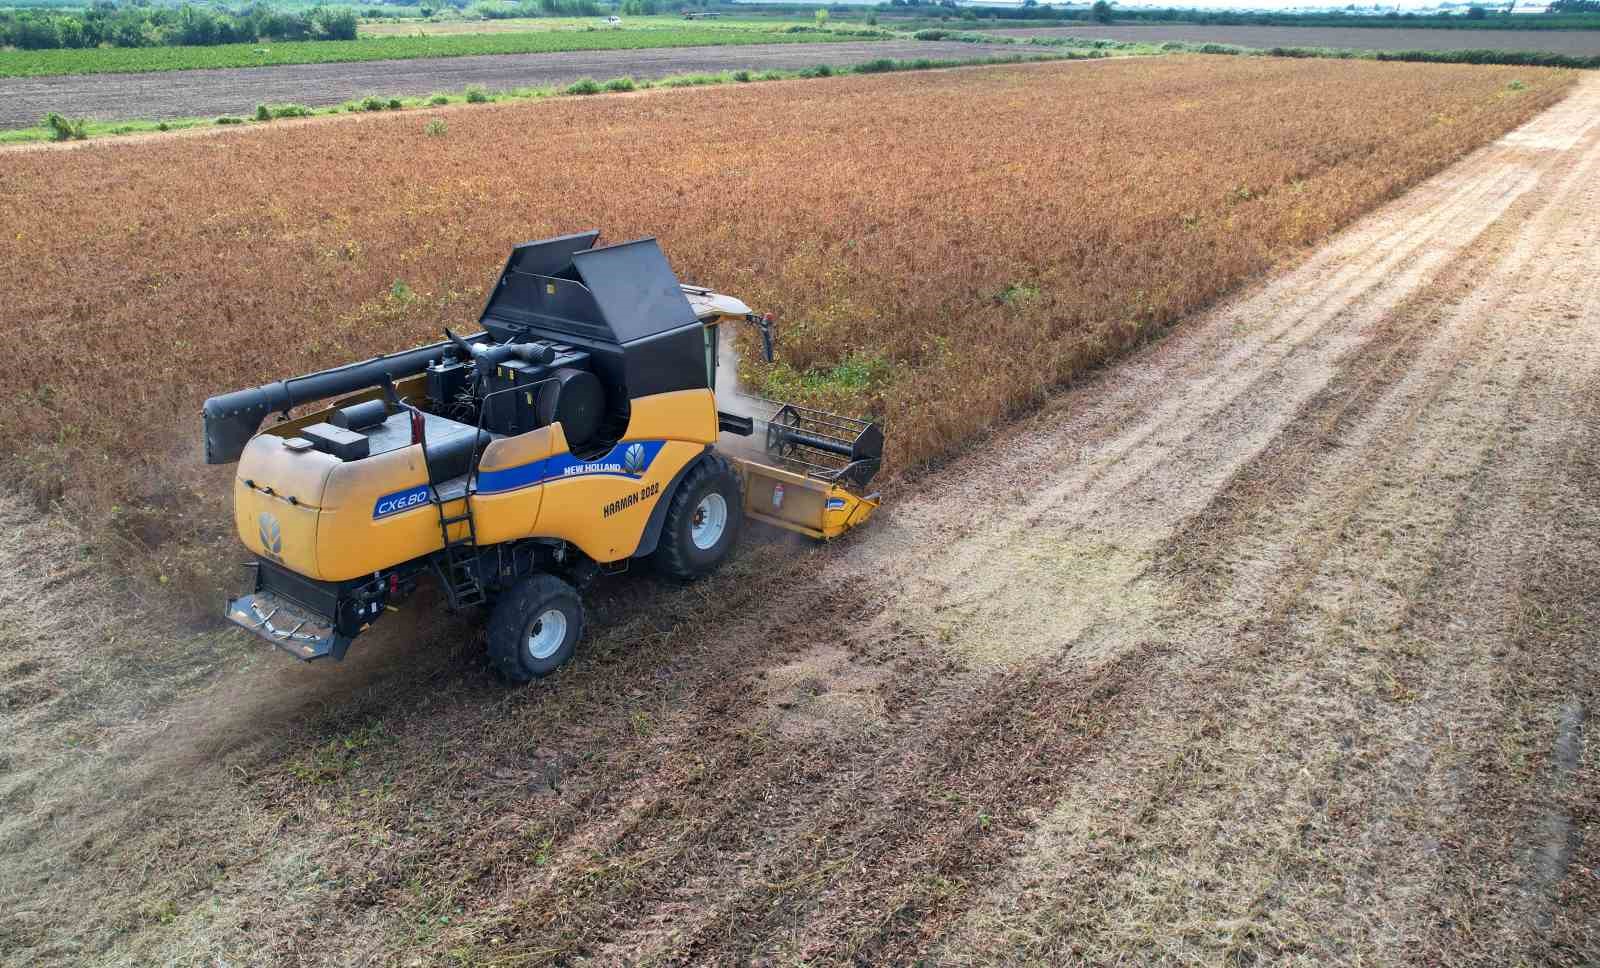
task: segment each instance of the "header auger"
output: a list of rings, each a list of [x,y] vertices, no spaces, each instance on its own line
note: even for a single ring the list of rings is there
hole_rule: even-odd
[[[490,658],[514,682],[548,674],[570,659],[585,625],[579,590],[593,576],[647,557],[669,574],[688,581],[714,571],[730,554],[745,516],[820,539],[832,538],[868,519],[879,501],[865,491],[880,465],[883,438],[878,425],[790,405],[772,404],[762,432],[751,415],[720,412],[714,392],[722,324],[756,324],[770,359],[770,322],[735,298],[678,282],[654,238],[596,248],[597,231],[515,246],[479,320],[483,331],[463,338],[447,328],[441,342],[209,399],[203,410],[207,462],[238,464],[234,487],[236,530],[255,557],[253,590],[226,603],[228,619],[304,660],[343,657],[352,640],[405,598],[426,577],[438,582],[450,609],[487,605]],[[718,452],[719,437],[765,435],[765,461]],[[291,409],[329,401],[324,408],[290,419]],[[274,412],[284,419],[263,431],[260,422]]]

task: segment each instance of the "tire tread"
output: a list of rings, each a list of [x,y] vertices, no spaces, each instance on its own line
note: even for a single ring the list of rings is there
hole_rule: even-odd
[[[572,634],[574,645],[581,637],[584,629],[585,615],[581,598],[573,587],[555,575],[540,573],[519,581],[496,603],[487,626],[488,651],[491,664],[503,676],[512,682],[523,683],[553,672],[554,668],[539,674],[527,668],[522,657],[524,628],[531,617],[557,599],[564,599],[572,606],[577,625]],[[556,668],[570,660],[569,654]]]
[[[739,480],[728,461],[718,454],[712,453],[703,457],[673,492],[664,522],[659,544],[654,557],[659,567],[669,575],[681,581],[692,581],[713,571],[725,560],[727,552],[707,567],[690,560],[683,538],[685,518],[693,514],[703,485],[720,478],[728,483],[725,495],[730,503],[726,539],[729,549],[737,538],[743,517],[743,495]]]

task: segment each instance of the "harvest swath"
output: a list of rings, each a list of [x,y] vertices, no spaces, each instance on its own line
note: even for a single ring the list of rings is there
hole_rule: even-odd
[[[193,444],[199,404],[209,393],[418,344],[478,313],[484,278],[512,243],[604,224],[615,239],[658,234],[680,277],[743,295],[754,308],[779,313],[783,369],[746,368],[760,387],[829,409],[878,416],[891,428],[889,464],[902,468],[948,453],[1089,367],[1136,343],[1556,101],[1572,82],[1569,73],[1523,69],[1239,59],[1180,58],[871,77],[462,110],[450,114],[447,137],[426,137],[421,115],[301,123],[252,133],[6,155],[0,162],[8,205],[0,262],[8,333],[25,333],[33,348],[20,405],[0,410],[0,443],[38,494],[65,495],[98,518],[116,508],[124,531],[162,549],[168,567],[226,522],[220,474],[206,478]],[[142,501],[193,509],[152,529],[138,524]]]

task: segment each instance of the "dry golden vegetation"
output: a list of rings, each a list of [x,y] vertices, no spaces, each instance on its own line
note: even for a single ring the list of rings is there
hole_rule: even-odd
[[[0,313],[19,356],[10,403],[0,410],[0,444],[38,495],[76,500],[96,523],[113,517],[118,535],[164,555],[163,569],[226,528],[224,472],[200,466],[197,409],[207,395],[418,343],[475,317],[483,291],[511,243],[596,225],[612,240],[655,233],[682,277],[733,292],[780,319],[780,366],[746,374],[770,391],[887,419],[892,462],[902,469],[943,454],[1044,397],[1052,388],[1142,339],[1555,102],[1571,84],[1570,73],[1521,68],[1190,57],[865,77],[451,111],[444,136],[425,134],[426,117],[360,117],[233,134],[6,154],[0,161]]]

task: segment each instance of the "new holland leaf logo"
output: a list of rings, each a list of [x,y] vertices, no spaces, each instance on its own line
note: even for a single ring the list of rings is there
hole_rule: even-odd
[[[259,537],[262,547],[270,553],[275,556],[281,553],[282,541],[280,525],[274,515],[269,512],[262,512],[258,518]]]
[[[624,469],[631,474],[638,474],[642,472],[645,464],[645,452],[641,443],[634,443],[627,448],[624,454],[623,463]]]

